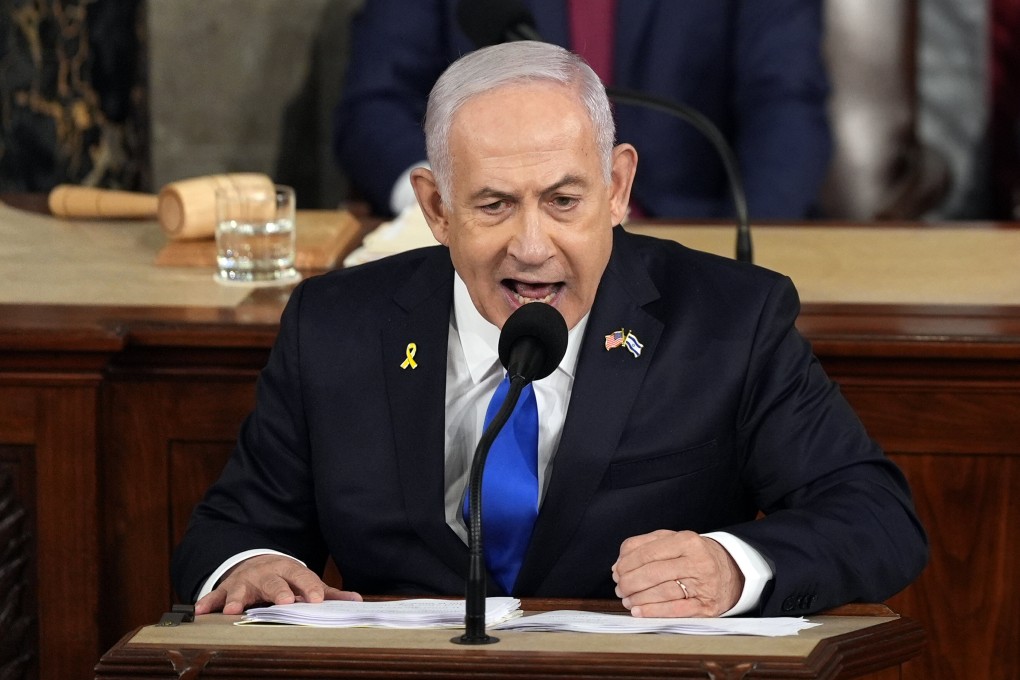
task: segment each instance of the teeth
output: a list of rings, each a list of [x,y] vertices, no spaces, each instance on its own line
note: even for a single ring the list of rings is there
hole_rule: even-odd
[[[534,302],[541,302],[550,303],[555,296],[555,292],[549,294],[542,298],[532,298],[523,296],[513,291],[514,298],[522,305]]]

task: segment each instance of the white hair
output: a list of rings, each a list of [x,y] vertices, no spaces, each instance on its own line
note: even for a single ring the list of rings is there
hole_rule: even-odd
[[[471,98],[506,85],[546,81],[576,88],[577,94],[591,121],[606,184],[610,183],[612,164],[612,150],[615,139],[615,123],[603,83],[583,59],[562,47],[538,41],[517,41],[483,48],[467,54],[450,65],[437,81],[429,96],[424,125],[427,155],[443,201],[449,206],[453,180],[449,144],[452,121],[457,111]]]

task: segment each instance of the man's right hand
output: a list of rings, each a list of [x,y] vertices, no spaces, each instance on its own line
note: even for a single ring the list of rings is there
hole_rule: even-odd
[[[255,556],[237,564],[223,577],[215,589],[199,600],[195,606],[195,614],[198,615],[221,611],[225,614],[240,614],[249,606],[265,603],[276,604],[289,604],[297,601],[318,602],[325,600],[344,600],[361,601],[362,597],[357,592],[343,591],[327,585],[313,572],[291,558],[274,554]]]

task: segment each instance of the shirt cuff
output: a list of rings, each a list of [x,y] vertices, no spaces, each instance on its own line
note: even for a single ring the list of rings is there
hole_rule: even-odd
[[[430,168],[429,164],[425,160],[408,167],[397,179],[393,186],[390,196],[390,208],[394,215],[400,215],[406,209],[417,205],[417,199],[410,180],[410,175],[413,170],[420,167]]]
[[[196,598],[196,602],[209,593],[215,588],[221,578],[233,567],[243,561],[259,555],[269,554],[278,555],[290,558],[304,566],[308,566],[303,562],[283,553],[269,549],[252,549],[237,554],[223,562],[206,580],[202,586]]]
[[[720,616],[737,616],[752,610],[758,605],[765,587],[773,576],[773,571],[759,552],[741,539],[727,532],[712,532],[701,536],[717,541],[727,551],[734,560],[744,576],[744,586],[740,597],[735,605]]]

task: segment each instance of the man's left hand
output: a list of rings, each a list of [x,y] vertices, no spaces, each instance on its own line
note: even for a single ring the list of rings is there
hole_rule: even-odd
[[[622,543],[618,559],[611,569],[616,586],[616,593],[634,617],[715,617],[731,609],[737,602],[743,589],[744,579],[742,573],[729,553],[717,542],[690,531],[660,530],[629,538]]]

